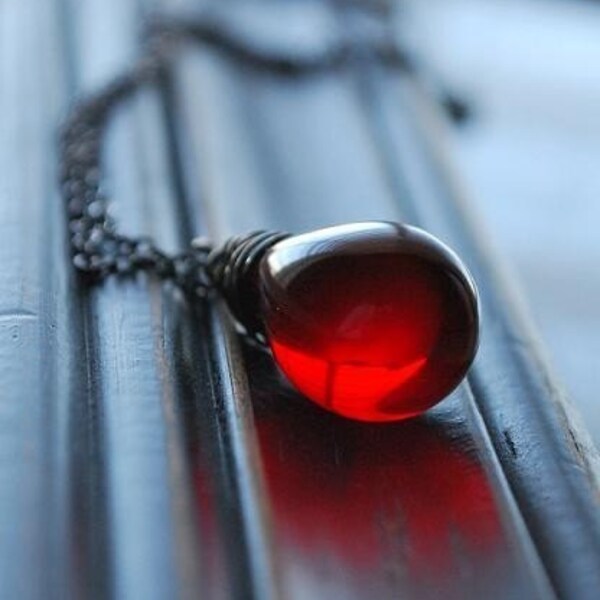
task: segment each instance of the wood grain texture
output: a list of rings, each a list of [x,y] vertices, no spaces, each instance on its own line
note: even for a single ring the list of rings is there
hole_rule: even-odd
[[[145,90],[119,110],[107,138],[106,163],[114,213],[125,232],[151,234],[165,248],[175,251],[201,232],[218,239],[257,226],[297,231],[329,223],[370,218],[416,220],[449,240],[466,256],[480,283],[487,318],[482,353],[470,380],[427,416],[394,426],[370,426],[341,420],[306,403],[284,383],[268,356],[249,347],[237,337],[222,305],[188,304],[178,291],[149,277],[114,278],[92,289],[76,280],[69,265],[63,216],[55,183],[55,133],[71,97],[90,91],[129,64],[138,52],[137,35],[149,10],[194,10],[195,3],[182,0],[58,0],[51,2],[0,3],[0,106],[6,137],[0,141],[0,253],[4,261],[0,288],[0,598],[327,598],[594,598],[598,573],[597,496],[591,456],[556,396],[542,364],[528,342],[490,259],[484,258],[456,203],[462,198],[440,172],[439,132],[428,129],[436,110],[408,78],[369,65],[313,78],[280,79],[241,68],[215,51],[190,47],[181,54],[163,90]],[[315,5],[304,21],[302,7],[294,7],[294,27],[307,27],[317,19],[340,24],[340,14]],[[281,36],[286,19],[260,27]],[[256,18],[270,6],[255,5]]]
[[[81,381],[73,352],[81,343],[69,315],[77,311],[77,302],[62,240],[64,228],[54,177],[54,130],[64,98],[64,66],[58,58],[58,36],[53,8],[42,2],[0,4],[0,257],[3,265],[0,281],[0,472],[0,586],[4,597],[38,598],[51,586],[59,592],[69,575],[64,568],[66,557],[64,544],[69,527],[69,395],[80,388]]]

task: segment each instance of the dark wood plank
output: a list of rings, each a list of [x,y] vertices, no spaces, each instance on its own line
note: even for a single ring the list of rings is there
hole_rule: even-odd
[[[270,598],[280,597],[281,591],[267,508],[263,501],[265,494],[262,473],[257,456],[257,442],[250,402],[248,375],[241,357],[239,341],[224,317],[205,306],[203,310],[211,329],[200,334],[200,342],[206,349],[216,381],[214,407],[219,417],[219,428],[221,461],[220,468],[227,490],[223,495],[231,501],[226,518],[235,525],[233,529],[225,524],[222,533],[227,536],[230,547],[229,560],[240,567],[235,581],[237,597]],[[190,102],[184,106],[176,99],[178,78],[175,76],[171,112],[182,110],[192,118],[174,119],[173,126],[179,146],[190,153],[183,162],[181,176],[192,229],[197,234],[209,234],[224,237],[229,218],[221,213],[228,205],[218,201],[204,204],[200,201],[208,196],[216,200],[222,196],[240,193],[233,180],[242,183],[245,195],[254,195],[258,202],[264,197],[260,180],[251,165],[235,162],[240,154],[234,150],[243,146],[245,139],[244,130],[236,128],[237,122],[210,117],[207,126],[215,132],[217,141],[216,156],[204,153],[204,135],[188,136],[188,129],[201,125],[190,116],[203,111],[205,94],[219,93],[219,87],[195,86],[191,91]],[[235,178],[222,176],[218,155],[227,157],[229,173],[235,172]],[[195,61],[204,57],[194,54],[182,58],[182,70],[187,71],[186,60]],[[228,105],[227,97],[213,98],[206,105]],[[221,135],[220,125],[234,136]],[[230,203],[230,218],[238,212]],[[253,220],[258,216],[248,213]]]
[[[225,574],[223,539],[217,524],[221,492],[213,476],[211,444],[218,444],[212,414],[205,409],[208,361],[199,354],[195,338],[188,333],[197,329],[197,319],[176,291],[142,275],[134,280],[114,278],[88,293],[86,335],[91,340],[87,359],[90,365],[90,394],[98,405],[91,435],[99,439],[104,495],[99,504],[105,515],[104,532],[106,539],[103,575],[95,575],[97,564],[89,562],[87,594],[94,595],[101,576],[105,594],[131,598],[195,597],[201,587],[207,597],[227,597],[230,587]],[[106,162],[116,218],[127,232],[151,234],[164,247],[172,251],[181,247],[182,215],[178,213],[162,98],[155,92],[147,90],[122,109],[111,128],[106,146]],[[75,57],[73,84],[79,94],[88,92],[129,65],[138,52],[139,25],[152,3],[90,2],[70,4],[65,12],[70,16],[71,56]],[[195,441],[199,431],[203,434],[202,446]],[[95,548],[99,541],[91,536],[90,545]],[[206,365],[196,374],[195,365]],[[93,517],[88,514],[88,528]]]
[[[103,459],[101,476],[105,493],[100,507],[105,514],[105,593],[114,593],[120,597],[162,597],[176,593],[177,584],[168,452],[182,453],[182,447],[171,447],[162,404],[159,345],[162,338],[160,288],[140,278],[136,281],[109,280],[104,286],[90,290],[87,307],[86,334],[89,340],[90,385],[92,395],[97,405],[97,418],[93,423]],[[78,94],[89,92],[125,67],[136,53],[135,23],[140,13],[134,3],[90,2],[68,4],[64,14],[69,18],[67,34],[72,45],[67,50],[74,59],[73,84]],[[111,129],[107,145],[107,168],[110,174],[111,192],[116,198],[127,198],[127,202],[119,202],[115,211],[124,228],[140,230],[147,225],[151,233],[163,238],[169,224],[151,219],[152,193],[146,198],[142,169],[152,169],[152,163],[140,151],[142,147],[141,129],[156,128],[152,123],[150,99],[146,98],[146,103],[121,113]],[[89,563],[90,577],[95,565]]]
[[[435,597],[442,588],[456,597],[551,597],[546,577],[495,456],[479,414],[466,386],[427,418],[399,426],[372,428],[331,418],[302,402],[279,382],[264,358],[251,353],[249,367],[261,461],[259,477],[267,482],[264,509],[272,523],[271,533],[277,552],[276,568],[287,597],[311,598],[325,588],[330,597]],[[197,183],[206,205],[195,210],[211,215],[210,232],[217,237],[261,224],[295,230],[348,219],[400,217],[401,213],[363,107],[352,78],[344,76],[290,82],[245,72],[211,51],[190,53],[178,70],[180,131],[192,137],[185,143],[196,155]],[[490,527],[487,550],[483,531],[469,531],[470,527]],[[457,491],[455,477],[471,481]],[[469,506],[477,497],[478,507]]]

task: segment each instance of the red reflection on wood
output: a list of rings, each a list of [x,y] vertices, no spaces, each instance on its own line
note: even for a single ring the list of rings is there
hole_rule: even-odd
[[[493,553],[501,528],[490,484],[472,446],[461,437],[453,438],[452,426],[446,428],[432,420],[417,420],[391,426],[373,426],[343,421],[315,411],[300,411],[275,415],[260,410],[257,421],[261,452],[271,501],[277,542],[307,557],[333,556],[347,568],[367,570],[390,563],[403,570],[409,578],[440,575],[451,571],[467,556],[480,557],[481,553]]]

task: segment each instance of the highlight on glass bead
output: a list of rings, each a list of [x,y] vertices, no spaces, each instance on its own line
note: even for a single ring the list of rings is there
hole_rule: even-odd
[[[261,261],[260,274],[263,319],[270,347],[281,370],[300,392],[323,408],[346,417],[363,421],[396,421],[420,414],[447,396],[462,381],[477,351],[479,325],[477,291],[471,277],[459,258],[439,240],[415,227],[389,222],[367,222],[333,227],[288,238],[274,245]]]

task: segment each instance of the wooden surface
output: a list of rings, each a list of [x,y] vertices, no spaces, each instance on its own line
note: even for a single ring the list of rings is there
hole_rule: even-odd
[[[146,277],[111,281],[91,289],[79,284],[70,268],[62,209],[56,188],[56,126],[73,96],[95,88],[134,59],[142,17],[151,10],[194,9],[192,1],[27,0],[0,4],[0,251],[3,266],[0,282],[0,598],[288,598],[293,600],[399,598],[595,598],[600,585],[600,530],[595,459],[584,432],[575,429],[492,260],[465,215],[463,193],[453,181],[443,155],[444,126],[436,107],[411,78],[364,63],[334,75],[288,81],[244,70],[213,51],[189,48],[175,65],[167,92],[144,91],[115,120],[107,146],[108,183],[118,221],[131,233],[150,233],[169,250],[184,246],[193,235],[207,233],[216,238],[259,226],[299,231],[318,225],[368,218],[406,219],[439,234],[465,256],[481,288],[484,323],[481,351],[468,382],[426,416],[399,425],[372,426],[344,421],[319,411],[288,390],[267,358],[240,343],[219,306],[186,306],[177,291]],[[352,17],[345,10],[297,5],[261,30],[265,38],[291,25],[311,30],[326,17],[337,28]],[[252,14],[269,14],[276,6],[255,6]]]

